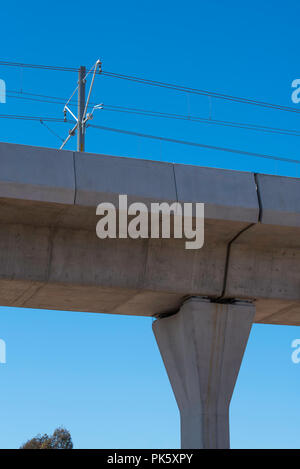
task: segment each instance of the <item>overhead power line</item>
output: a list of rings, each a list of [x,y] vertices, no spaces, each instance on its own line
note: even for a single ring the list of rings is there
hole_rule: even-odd
[[[158,136],[131,131],[92,124],[90,124],[87,126],[94,128],[106,131],[114,132],[133,136],[156,140],[163,141],[170,143],[186,145],[203,148],[211,150],[215,150],[248,156],[256,157],[273,160],[299,164],[300,160],[293,159],[284,157],[279,157],[275,156],[251,152],[235,149],[204,144],[200,143],[181,140],[165,137]]]
[[[61,118],[57,118],[48,116],[47,117],[35,116],[22,115],[8,114],[0,114],[0,118],[9,119],[23,120],[36,121],[41,121],[39,120],[64,123],[65,122],[71,123],[71,121],[65,121],[65,120]]]
[[[78,117],[68,108],[68,104],[71,104],[71,99],[78,88],[78,86],[64,106],[65,118],[61,119],[53,117],[27,116],[1,114],[0,118],[24,120],[39,121],[45,125],[44,122],[71,122],[66,119],[66,112],[68,112],[75,118],[76,124],[69,132],[69,136],[65,139],[61,148],[78,129],[87,127],[134,136],[184,145],[248,156],[263,158],[273,160],[299,164],[300,160],[246,151],[230,148],[176,139],[154,135],[147,134],[104,126],[94,125],[89,122],[93,115],[95,109],[102,109],[102,104],[95,105],[90,113],[87,113],[88,106],[93,104],[89,100],[98,65],[100,64],[99,71],[106,76],[128,80],[148,85],[156,86],[187,93],[191,93],[205,95],[214,98],[228,100],[245,104],[248,104],[297,113],[299,114],[300,110],[271,103],[219,93],[168,83],[162,82],[110,72],[101,71],[101,63],[99,59],[88,74],[93,70],[93,75],[87,101],[83,100],[81,106],[79,106],[80,99],[78,99]],[[106,105],[106,110],[121,112],[132,113],[154,117],[162,117],[172,119],[178,119],[196,122],[209,123],[252,130],[256,130],[275,133],[281,133],[299,136],[300,131],[296,130],[278,128],[265,126],[257,124],[247,124],[238,122],[219,120],[194,116],[168,113],[157,111],[152,111],[113,105]],[[75,68],[45,65],[27,64],[15,62],[0,61],[0,65],[34,68],[61,71],[78,71],[80,69]],[[22,93],[22,99],[39,100],[43,102],[49,102],[59,104],[66,102],[61,98],[57,98],[45,95],[36,95],[33,93],[26,93],[26,96]],[[79,150],[83,151],[83,145],[81,145]],[[85,84],[86,74],[82,82]],[[86,67],[80,67],[82,71]],[[21,96],[13,96],[20,98]]]
[[[62,98],[50,97],[45,95],[41,95],[32,93],[19,92],[15,91],[7,91],[7,97],[12,99],[16,99],[25,100],[44,103],[55,104],[64,105],[66,101]],[[74,104],[75,105],[76,103],[71,101],[70,104]]]
[[[165,118],[178,120],[182,120],[190,122],[210,124],[229,127],[238,128],[248,130],[260,131],[262,132],[296,136],[300,136],[300,130],[296,130],[290,129],[273,127],[256,124],[238,122],[234,121],[230,121],[220,120],[210,118],[206,118],[198,116],[167,113],[127,107],[104,104],[102,110],[120,112],[141,115],[151,117]]]
[[[177,84],[165,82],[139,77],[128,75],[102,70],[101,75],[109,77],[130,81],[137,83],[168,89],[181,92],[207,96],[218,99],[256,106],[288,112],[296,113],[300,113],[300,110],[289,106],[285,106],[277,104],[259,100],[231,95],[207,90],[199,89]],[[28,64],[26,63],[12,62],[0,60],[0,66],[12,66],[24,68],[42,69],[46,70],[61,71],[67,71],[78,72],[79,68],[48,65]]]
[[[290,163],[299,164],[300,160],[277,156],[245,151],[226,147],[222,147],[194,142],[170,138],[161,136],[153,135],[132,131],[104,126],[97,125],[88,123],[88,127],[106,131],[139,137],[172,143],[191,146],[213,150],[232,153],[247,156],[257,157],[271,160],[282,161]],[[73,124],[72,121],[52,117],[30,116],[18,115],[4,114],[0,114],[0,118],[23,120],[53,122]]]
[[[70,67],[56,66],[50,65],[30,64],[26,63],[14,62],[0,60],[0,66],[7,66],[25,68],[40,69],[44,70],[63,71],[78,72],[79,68]]]
[[[102,75],[110,77],[115,78],[132,81],[137,83],[169,89],[186,93],[208,96],[213,98],[232,101],[235,102],[252,105],[268,108],[275,109],[283,111],[296,113],[300,113],[300,110],[295,108],[253,99],[235,96],[211,91],[194,88],[189,87],[176,84],[169,83],[157,81],[152,80],[143,78],[120,74],[112,72],[102,71]]]
[[[103,110],[115,112],[132,114],[155,118],[162,118],[187,121],[188,122],[210,124],[247,130],[259,131],[266,133],[286,135],[300,137],[300,130],[284,128],[273,127],[256,124],[233,121],[220,120],[211,118],[206,118],[198,116],[163,112],[130,107],[121,106],[117,105],[103,104]],[[47,95],[16,91],[8,91],[7,95],[11,98],[54,104],[65,105],[65,98],[61,98]],[[88,107],[93,107],[96,103],[90,102]],[[69,104],[76,105],[76,101],[69,101]]]
[[[51,133],[56,137],[62,142],[64,142],[64,139],[54,131],[46,124],[45,123],[41,118],[40,121],[41,125],[42,125]]]

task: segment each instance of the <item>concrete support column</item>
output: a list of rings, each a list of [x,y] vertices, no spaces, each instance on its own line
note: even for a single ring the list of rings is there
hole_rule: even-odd
[[[213,448],[229,448],[230,444],[229,433],[229,406],[254,317],[255,311],[254,305],[248,302],[237,301],[232,304],[213,303],[207,299],[194,297],[187,300],[182,306],[177,314],[154,321],[153,329],[175,396],[180,411],[181,423],[181,445],[182,449]]]

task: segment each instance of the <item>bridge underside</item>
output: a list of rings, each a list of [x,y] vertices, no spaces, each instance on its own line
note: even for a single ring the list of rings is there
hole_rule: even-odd
[[[227,300],[234,299],[248,299],[255,302],[256,310],[255,322],[278,324],[300,325],[300,179],[261,175],[243,172],[223,170],[100,155],[83,154],[10,144],[0,144],[0,305],[7,306],[148,316],[177,311],[187,297],[196,296]],[[118,194],[127,194],[129,203],[136,201],[143,202],[150,207],[150,202],[205,202],[205,235],[204,248],[197,250],[185,250],[183,239],[111,239],[101,240],[96,237],[96,206],[103,201],[117,203]]]
[[[255,322],[278,324],[300,325],[300,281],[299,277],[300,251],[295,232],[300,235],[300,229],[259,224],[251,225],[231,246],[228,259],[228,245],[234,236],[248,226],[247,223],[205,219],[205,246],[199,250],[185,250],[184,240],[172,239],[97,239],[95,232],[97,218],[93,209],[6,199],[0,199],[1,226],[0,235],[0,305],[7,306],[149,316],[178,310],[185,298],[192,296],[229,299],[233,298],[254,300],[256,307]]]

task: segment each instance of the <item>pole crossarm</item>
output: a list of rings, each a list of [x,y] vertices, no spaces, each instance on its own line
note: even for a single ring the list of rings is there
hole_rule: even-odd
[[[91,112],[87,113],[88,108],[97,70],[100,74],[102,72],[100,59],[98,59],[92,68],[86,73],[86,67],[82,65],[79,69],[78,76],[78,82],[77,86],[66,103],[63,110],[65,122],[67,120],[66,116],[68,111],[77,124],[73,128],[69,130],[69,135],[63,142],[60,148],[61,149],[65,146],[72,136],[74,136],[77,129],[77,151],[81,152],[85,151],[85,142],[86,122],[93,118],[93,114],[95,110],[103,108],[103,104],[98,104],[93,107]],[[77,110],[77,117],[68,105],[70,101],[76,92],[78,93]],[[87,99],[85,101],[85,90],[87,77],[92,72],[93,72]]]

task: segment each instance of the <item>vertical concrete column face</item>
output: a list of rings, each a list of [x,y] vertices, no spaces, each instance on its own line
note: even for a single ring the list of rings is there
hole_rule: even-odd
[[[245,302],[236,302],[232,304],[217,304],[201,298],[191,298],[184,303],[178,313],[172,316],[156,320],[153,324],[153,329],[175,396],[179,408],[181,420],[181,447],[185,449],[208,448],[229,448],[229,408],[230,402],[254,318],[255,308],[253,304]]]

